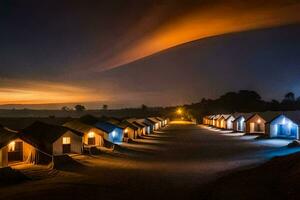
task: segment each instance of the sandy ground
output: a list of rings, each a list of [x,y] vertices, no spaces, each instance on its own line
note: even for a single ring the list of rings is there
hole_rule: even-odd
[[[32,199],[36,198],[51,199],[153,199],[160,199],[164,198],[169,199],[199,199],[199,188],[205,184],[231,172],[245,168],[251,167],[264,162],[275,156],[289,154],[300,149],[288,149],[284,146],[290,141],[280,140],[256,140],[251,136],[242,136],[238,134],[234,134],[224,131],[223,132],[196,125],[173,124],[159,132],[138,140],[133,144],[124,144],[123,149],[115,153],[107,153],[103,155],[95,156],[88,156],[80,155],[72,157],[80,163],[72,167],[67,167],[61,171],[54,177],[36,181],[30,181],[20,184],[3,188],[0,188],[0,199]]]

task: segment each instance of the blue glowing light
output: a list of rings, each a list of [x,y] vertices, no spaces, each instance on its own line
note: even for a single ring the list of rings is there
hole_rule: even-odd
[[[291,139],[297,139],[298,137],[298,128],[297,124],[293,123],[290,119],[282,115],[276,119],[271,122],[270,127],[270,135],[271,137],[275,137]]]

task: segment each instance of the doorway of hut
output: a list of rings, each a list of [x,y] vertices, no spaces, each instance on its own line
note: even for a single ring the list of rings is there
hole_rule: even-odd
[[[278,127],[278,137],[282,137],[287,138],[296,139],[297,137],[297,126],[289,125],[279,124]],[[291,127],[288,127],[289,126]]]
[[[63,137],[63,142],[62,146],[63,154],[66,154],[71,153],[71,138],[69,137]]]
[[[238,122],[237,125],[237,130],[240,131],[244,131],[244,120],[243,122],[242,120]]]
[[[23,142],[21,141],[15,141],[11,142],[8,146],[8,163],[10,164],[18,162],[22,162],[23,160]]]
[[[261,123],[250,123],[250,133],[263,133],[264,131],[264,125]]]

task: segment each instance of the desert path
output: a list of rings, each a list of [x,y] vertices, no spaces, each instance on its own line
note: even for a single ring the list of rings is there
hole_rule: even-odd
[[[172,125],[142,139],[137,140],[134,144],[124,144],[122,149],[118,153],[106,154],[95,156],[73,156],[81,164],[77,166],[67,167],[61,171],[54,177],[36,181],[30,181],[16,185],[0,188],[0,199],[38,199],[42,197],[46,199],[147,199],[199,199],[199,189],[202,185],[223,175],[232,171],[262,163],[277,155],[284,155],[296,150],[286,148],[285,146],[290,141],[280,140],[255,140],[250,136],[242,136],[224,131],[219,131],[198,125],[172,124]]]

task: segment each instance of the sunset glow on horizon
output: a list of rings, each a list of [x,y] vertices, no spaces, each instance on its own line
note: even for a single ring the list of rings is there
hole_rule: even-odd
[[[13,104],[42,104],[65,103],[73,103],[82,102],[99,101],[106,99],[103,97],[101,97],[93,91],[86,88],[67,85],[68,84],[62,84],[50,82],[36,81],[26,81],[4,80],[0,81],[2,85],[6,84],[8,85],[0,88],[0,105]]]

